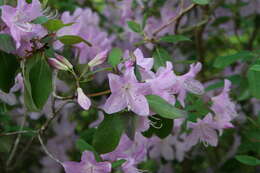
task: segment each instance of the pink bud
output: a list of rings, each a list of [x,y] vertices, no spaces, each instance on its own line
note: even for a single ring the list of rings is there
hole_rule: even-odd
[[[77,88],[77,92],[78,96],[77,100],[79,105],[84,109],[87,110],[90,108],[91,104],[91,100],[86,96],[81,88]]]
[[[61,62],[54,58],[48,58],[48,63],[54,68],[59,70],[63,70],[66,71],[70,69],[65,65],[61,63]]]
[[[93,59],[87,64],[91,67],[93,67],[101,64],[105,62],[107,58],[107,55],[108,51],[106,50],[102,52],[97,54],[94,59]]]
[[[64,57],[58,54],[55,54],[56,59],[58,59],[58,61],[59,61],[65,65],[70,69],[74,68],[73,67],[71,63]]]

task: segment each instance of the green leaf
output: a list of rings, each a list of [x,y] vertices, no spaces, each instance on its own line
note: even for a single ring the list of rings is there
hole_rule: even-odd
[[[118,145],[122,134],[124,130],[123,119],[122,121],[121,115],[115,114],[111,115],[105,115],[105,119],[103,121],[99,126],[94,136],[93,143],[93,145],[96,151],[100,154],[108,153],[113,151],[114,150],[115,150]]]
[[[76,147],[79,151],[83,152],[87,150],[90,151],[95,151],[95,149],[89,144],[82,139],[78,139],[76,142]]]
[[[122,50],[119,48],[113,48],[110,52],[108,58],[108,62],[113,68],[117,68],[115,67],[121,62],[123,54]]]
[[[65,27],[73,25],[73,23],[64,24],[63,21],[62,21],[58,19],[52,19],[50,20],[46,21],[48,22],[43,23],[43,25],[47,30],[51,32],[55,32]],[[41,20],[43,20],[42,18]]]
[[[175,43],[183,41],[191,41],[191,39],[185,36],[181,35],[166,35],[168,36],[164,36],[160,38],[160,41],[163,42],[171,43]]]
[[[25,88],[25,95],[24,97],[27,108],[31,111],[37,111],[42,109],[49,97],[52,91],[52,72],[44,57],[41,53],[39,53],[29,59],[26,63],[25,74],[24,73],[25,79],[24,78]]]
[[[7,54],[3,52],[1,52],[0,55],[0,89],[5,92],[8,93],[10,89],[14,84],[15,83],[15,79],[16,73],[19,67],[19,64],[15,56],[11,54]]]
[[[89,42],[78,36],[72,35],[66,35],[64,36],[63,36],[56,38],[64,44],[67,45],[72,45],[77,44],[83,42],[89,46],[91,46],[93,45]]]
[[[38,17],[32,21],[32,23],[37,24],[43,24],[47,22],[48,22],[49,19],[45,16],[40,16]]]
[[[214,63],[214,67],[217,68],[224,68],[228,66],[241,59],[248,59],[253,57],[253,54],[251,52],[247,51],[243,51],[230,55],[217,57]]]
[[[205,5],[209,4],[211,0],[192,0],[192,2],[200,5]]]
[[[246,155],[238,155],[234,158],[237,158],[235,159],[242,163],[247,165],[254,166],[260,165],[260,160],[254,157]]]
[[[172,59],[170,55],[167,50],[166,50],[162,48],[156,48],[156,50],[153,54],[154,60],[154,68],[156,71],[159,67],[166,66],[166,62],[169,61],[173,60]]]
[[[186,112],[177,108],[170,104],[162,98],[160,96],[154,95],[150,95],[146,96],[147,100],[152,111],[156,113],[165,118],[172,119],[180,118],[186,116],[187,114]]]
[[[247,74],[248,78],[249,86],[249,90],[253,97],[254,96],[256,98],[260,99],[260,89],[259,91],[260,85],[260,80],[259,75],[260,77],[260,65],[256,64],[257,65],[254,65],[249,69]]]
[[[121,160],[118,160],[112,163],[112,168],[114,168],[114,169],[119,167],[127,161],[123,159],[119,159]]]
[[[128,21],[127,23],[129,28],[134,32],[139,33],[143,32],[142,31],[142,26],[134,21]]]
[[[16,46],[14,41],[12,37],[10,35],[6,34],[0,34],[0,44],[1,42],[0,47],[0,49],[7,53],[11,53],[11,52],[16,50]]]

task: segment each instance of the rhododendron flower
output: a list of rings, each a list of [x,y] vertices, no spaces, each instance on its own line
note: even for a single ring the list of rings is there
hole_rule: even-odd
[[[21,40],[24,39],[28,40],[28,38],[32,38],[33,35],[42,35],[43,30],[38,27],[41,25],[36,25],[31,23],[32,21],[33,20],[40,16],[42,16],[42,12],[41,5],[39,1],[40,0],[33,0],[31,4],[27,4],[25,0],[18,0],[16,9],[10,6],[6,5],[5,5],[1,7],[2,11],[2,19],[8,27],[13,38],[16,42],[16,48],[19,48],[21,45]]]
[[[177,76],[176,74],[176,82],[172,88],[172,92],[175,94],[178,94],[177,100],[178,100],[184,108],[185,104],[184,101],[186,96],[187,91],[188,91],[195,94],[202,95],[204,92],[204,88],[202,84],[199,81],[195,80],[195,77],[202,67],[202,64],[200,63],[195,63],[197,64],[192,64],[191,63],[189,72],[181,76]]]
[[[88,151],[84,151],[81,158],[81,162],[71,162],[73,161],[64,162],[63,165],[64,168],[66,173],[110,173],[112,168],[111,167],[111,163],[107,162],[97,162],[93,153]]]
[[[203,118],[205,119],[198,119],[196,123],[190,122],[188,122],[187,126],[192,129],[192,131],[187,137],[186,143],[186,147],[189,148],[195,145],[199,142],[203,142],[205,146],[208,146],[208,144],[212,146],[217,146],[218,140],[218,135],[216,130],[217,128],[211,113],[209,113]]]
[[[217,117],[218,115],[219,117],[219,119],[226,120],[226,121],[230,121],[233,119],[238,115],[236,111],[235,104],[231,101],[229,97],[229,93],[231,85],[231,83],[229,80],[225,80],[224,83],[224,88],[222,92],[219,95],[212,98],[213,104],[211,108],[215,113]]]
[[[143,68],[146,72],[147,71],[151,70],[153,66],[154,60],[153,58],[144,58],[144,56],[141,50],[140,49],[136,49],[133,54],[134,54],[134,55],[136,59],[136,64]]]
[[[174,151],[172,146],[174,143],[174,137],[171,135],[170,135],[164,139],[160,139],[159,137],[155,136],[152,139],[151,137],[150,144],[151,150],[149,152],[150,157],[153,158],[159,158],[161,156],[166,160],[173,160],[174,156]]]
[[[128,158],[125,163],[122,164],[122,169],[124,173],[142,173],[146,171],[140,170],[138,169],[137,166],[138,163],[135,162],[135,159],[131,158]]]
[[[159,95],[160,96],[169,102],[173,104],[175,104],[175,98],[172,94],[171,89],[174,85],[176,82],[176,78],[173,72],[172,62],[166,62],[166,67],[160,67],[152,79],[148,79],[146,80],[149,85],[150,85],[152,93],[151,94]]]
[[[138,82],[134,73],[134,68],[131,67],[127,69],[126,70],[123,76],[119,76],[111,73],[108,75],[110,88],[112,93],[108,99],[107,100],[103,108],[104,109],[106,113],[111,114],[123,110],[124,108],[128,108],[128,110],[131,110],[137,114],[141,116],[148,116],[149,114],[149,106],[147,101],[144,95],[148,89],[148,85],[141,83]]]
[[[91,104],[91,100],[86,96],[81,88],[77,88],[77,95],[78,95],[77,99],[78,103],[83,109],[88,110],[90,108]]]

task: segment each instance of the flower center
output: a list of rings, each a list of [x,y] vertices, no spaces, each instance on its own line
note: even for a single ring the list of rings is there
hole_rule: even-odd
[[[18,28],[23,31],[26,32],[32,32],[32,24],[30,23],[29,22],[30,19],[21,11],[18,11],[14,17],[13,20],[14,23],[17,27]]]

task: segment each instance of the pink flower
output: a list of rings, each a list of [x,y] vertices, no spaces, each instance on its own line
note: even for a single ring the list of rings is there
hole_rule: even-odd
[[[134,55],[136,59],[136,64],[143,68],[145,71],[149,71],[151,70],[153,66],[154,60],[153,58],[144,58],[142,51],[138,48],[134,51]]]
[[[217,117],[218,115],[220,119],[229,121],[233,119],[238,115],[236,111],[235,104],[231,101],[229,97],[229,93],[231,85],[231,82],[228,80],[223,81],[225,82],[224,88],[222,92],[219,95],[212,98],[213,104],[211,108],[215,113]]]
[[[183,107],[185,106],[184,99],[185,101],[187,91],[195,94],[202,95],[204,92],[204,88],[202,84],[199,81],[195,80],[195,77],[202,67],[201,63],[195,63],[197,64],[192,64],[191,63],[189,72],[181,76],[174,75],[176,76],[176,82],[172,88],[172,92],[175,94],[178,94],[177,100],[180,102]]]
[[[128,110],[131,110],[137,114],[141,116],[148,116],[149,114],[149,106],[147,101],[144,95],[146,90],[148,89],[148,85],[147,85],[143,83],[139,83],[136,78],[134,73],[134,69],[135,68],[131,67],[127,69],[126,70],[123,76],[119,76],[111,73],[108,75],[110,88],[112,93],[108,99],[107,100],[103,108],[104,109],[106,113],[110,114],[121,111],[122,110],[126,108],[128,108]]]
[[[174,143],[175,138],[171,135],[168,136],[168,137],[164,139],[160,139],[159,137],[155,136],[153,138],[152,137],[150,142],[151,150],[149,152],[150,157],[156,159],[154,158],[159,158],[161,156],[166,160],[173,160],[174,156],[174,151],[172,146]]]
[[[21,45],[22,38],[23,39],[27,40],[35,36],[44,35],[45,31],[41,29],[42,27],[39,28],[40,25],[32,24],[31,21],[42,15],[42,11],[41,6],[39,0],[33,0],[31,4],[27,4],[24,0],[18,0],[16,9],[10,6],[6,5],[5,5],[1,7],[2,11],[2,19],[8,27],[13,38],[16,42],[16,48],[18,49]]]
[[[77,100],[79,105],[84,109],[87,110],[90,108],[91,104],[91,100],[86,96],[81,88],[77,88],[77,92],[78,96]]]
[[[93,153],[88,151],[85,151],[82,155],[81,162],[71,162],[73,161],[64,162],[63,165],[64,168],[66,173],[85,173],[89,172],[94,173],[110,173],[112,168],[111,167],[111,163],[107,162],[97,162]]]
[[[216,124],[213,119],[212,114],[209,113],[209,114],[204,117],[204,119],[198,119],[196,123],[190,122],[189,121],[187,127],[192,129],[192,132],[187,136],[186,145],[187,148],[190,148],[195,145],[199,142],[203,142],[206,147],[208,144],[212,146],[217,146],[218,141],[218,137],[216,129],[217,129]]]
[[[153,78],[149,79],[146,80],[149,85],[150,85],[152,93],[151,94],[159,95],[160,96],[172,104],[175,104],[175,96],[172,94],[171,89],[175,84],[176,82],[176,78],[173,72],[172,62],[167,62],[166,65],[166,67],[160,67],[157,71]]]

